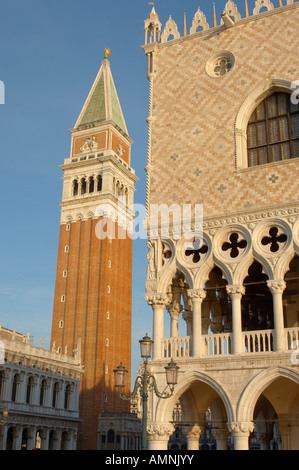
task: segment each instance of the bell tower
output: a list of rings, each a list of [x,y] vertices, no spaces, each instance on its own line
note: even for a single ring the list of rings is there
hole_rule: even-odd
[[[131,295],[132,263],[132,239],[126,229],[132,218],[129,206],[133,204],[134,184],[138,179],[130,165],[132,140],[129,136],[111,72],[109,60],[110,49],[106,49],[101,66],[74,128],[71,132],[71,153],[61,167],[63,171],[63,187],[58,255],[51,338],[51,349],[71,356],[79,341],[85,373],[82,377],[80,395],[80,416],[83,420],[80,432],[81,448],[97,449],[97,423],[99,413],[106,411],[128,411],[128,403],[118,399],[114,385],[113,368],[122,361],[129,366],[131,362]],[[130,392],[130,380],[126,389]]]

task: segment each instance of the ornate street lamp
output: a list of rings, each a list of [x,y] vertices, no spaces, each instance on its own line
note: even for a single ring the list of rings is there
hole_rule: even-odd
[[[143,374],[137,377],[132,394],[126,394],[122,392],[126,382],[126,376],[128,372],[122,363],[114,370],[115,378],[115,384],[120,397],[125,400],[130,400],[136,396],[139,389],[141,389],[143,414],[142,415],[142,450],[147,450],[147,413],[148,391],[152,389],[158,398],[165,399],[169,398],[173,395],[174,387],[177,383],[178,373],[179,367],[174,362],[172,358],[171,362],[165,367],[166,375],[166,380],[170,390],[167,392],[160,393],[158,390],[156,381],[154,376],[151,375],[148,370],[148,360],[151,356],[153,340],[146,334],[139,342],[140,343],[141,357],[144,359],[143,364]]]

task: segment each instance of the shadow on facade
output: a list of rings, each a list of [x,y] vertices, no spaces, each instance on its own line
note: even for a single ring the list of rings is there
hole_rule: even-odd
[[[79,404],[81,422],[78,429],[77,438],[77,450],[136,450],[140,449],[141,443],[141,423],[136,414],[130,411],[130,400],[121,400],[115,388],[108,387],[103,380],[92,389],[80,393]],[[127,389],[125,393],[129,394],[131,389]]]

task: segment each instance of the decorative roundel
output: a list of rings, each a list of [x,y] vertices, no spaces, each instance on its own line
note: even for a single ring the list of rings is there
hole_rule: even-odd
[[[244,256],[249,251],[250,247],[250,238],[249,234],[245,228],[238,225],[233,226],[219,231],[215,237],[214,242],[215,250],[215,254],[217,258],[228,263],[234,263]]]
[[[206,63],[206,72],[209,76],[214,77],[221,77],[225,75],[231,71],[234,66],[235,62],[235,57],[231,52],[227,51],[222,51],[213,55]]]
[[[288,247],[291,241],[292,237],[291,230],[289,226],[285,222],[276,219],[272,219],[265,223],[260,224],[253,233],[254,237],[254,241],[255,249],[262,254],[267,257],[275,257]]]
[[[293,231],[294,235],[294,241],[295,249],[298,253],[299,251],[299,220],[298,218],[294,225]]]
[[[194,237],[193,239],[188,241],[184,241],[183,256],[187,263],[193,266],[203,262],[207,257],[210,250],[209,241],[202,237]]]

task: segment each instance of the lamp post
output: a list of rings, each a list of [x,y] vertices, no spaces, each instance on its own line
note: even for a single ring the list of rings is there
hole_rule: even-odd
[[[143,359],[143,371],[142,375],[137,377],[132,394],[126,394],[122,392],[126,382],[126,376],[128,372],[122,363],[114,370],[116,387],[121,398],[125,400],[129,400],[135,397],[139,389],[141,389],[142,399],[142,450],[147,450],[147,414],[148,392],[150,390],[154,390],[156,396],[162,399],[170,398],[173,394],[175,384],[177,384],[177,379],[179,367],[175,364],[173,360],[165,367],[166,375],[166,380],[170,390],[169,392],[159,393],[155,377],[150,374],[148,370],[148,360],[151,356],[153,340],[147,335],[139,341],[140,345],[141,355]]]

